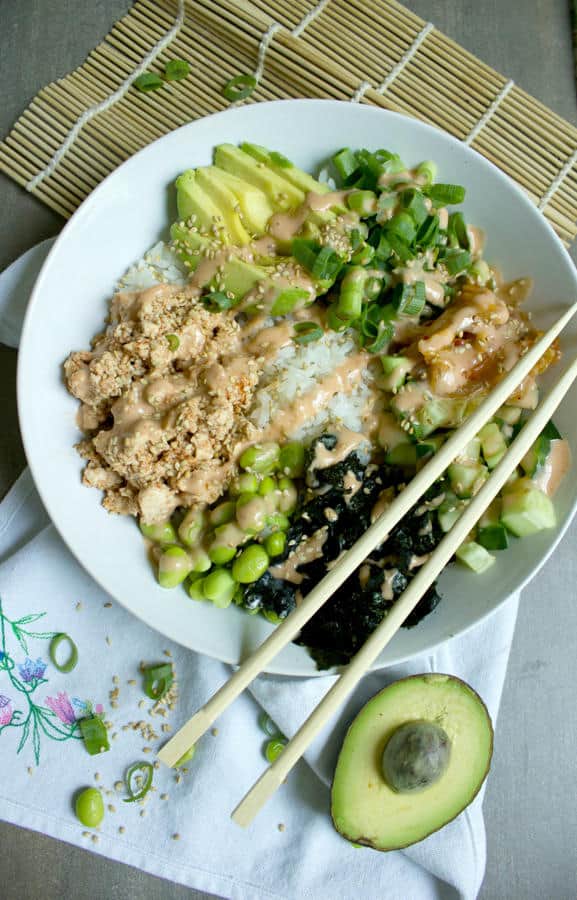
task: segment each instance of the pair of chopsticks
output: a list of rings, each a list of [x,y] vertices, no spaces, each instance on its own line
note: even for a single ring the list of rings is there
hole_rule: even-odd
[[[292,612],[197,713],[171,739],[159,752],[158,758],[171,767],[203,734],[281,649],[293,639],[304,625],[376,547],[384,541],[391,530],[415,504],[520,384],[577,311],[575,302],[520,360],[483,403],[449,439],[377,520]],[[232,817],[237,824],[247,826],[282,782],[322,728],[356,686],[440,573],[530,448],[549,420],[577,376],[577,357],[513,441],[506,454],[477,494],[386,616],[272,765],[266,770],[233,812]]]

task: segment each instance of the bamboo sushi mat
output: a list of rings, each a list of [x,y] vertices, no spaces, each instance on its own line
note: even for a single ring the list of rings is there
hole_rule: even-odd
[[[221,91],[225,82],[238,74],[256,74],[258,86],[247,102],[302,97],[331,98],[382,107],[414,116],[446,131],[478,150],[524,188],[567,245],[577,235],[577,129],[394,0],[185,0],[138,0],[78,69],[40,91],[0,147],[0,168],[62,216],[69,217],[95,186],[119,164],[156,138],[190,121],[228,107]],[[170,58],[188,59],[193,73],[183,81],[169,83],[157,92],[141,93],[130,85],[143,70],[161,72]]]

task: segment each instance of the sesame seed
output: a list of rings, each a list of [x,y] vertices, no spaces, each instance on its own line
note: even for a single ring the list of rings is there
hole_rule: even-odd
[[[92,834],[91,837],[92,842],[96,845],[99,841],[99,836],[96,834]]]
[[[285,830],[285,826],[283,823],[279,823],[278,826],[278,831],[280,832],[284,832]]]
[[[166,793],[164,793],[160,795],[160,800],[164,800],[162,801],[168,800],[168,796],[170,796]]]
[[[108,601],[103,604],[104,609],[105,608],[111,608],[112,606],[112,602]]]
[[[105,638],[105,640],[108,646],[112,645],[111,644],[111,640],[109,636],[107,635]]]
[[[30,777],[33,773],[33,771],[32,767],[29,766],[27,769],[28,774]]]
[[[99,781],[101,780],[101,776],[99,772],[95,772],[94,775],[94,777],[95,781]]]
[[[180,835],[179,833],[175,833],[172,835],[172,839],[175,840],[175,841],[180,839]]]
[[[137,683],[135,679],[129,679],[127,682],[128,685],[133,686]]]
[[[153,767],[156,769],[159,769],[160,765],[159,761],[157,760],[153,763]]]
[[[126,829],[125,828],[124,826],[119,826],[118,831],[120,834],[124,834]]]
[[[141,809],[140,813],[140,817],[144,818],[146,814],[146,810],[145,809]]]
[[[80,611],[82,608],[82,604],[79,600],[79,602],[77,602],[75,607],[76,611]]]
[[[114,675],[112,679],[113,684],[118,685],[119,683],[119,677],[116,675]]]
[[[83,837],[91,837],[92,835],[93,834],[89,831],[83,831],[82,834]]]
[[[116,811],[116,807],[112,804],[108,804],[108,809],[110,813],[115,813]]]

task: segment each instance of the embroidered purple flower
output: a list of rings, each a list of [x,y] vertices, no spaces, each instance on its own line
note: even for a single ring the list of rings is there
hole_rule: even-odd
[[[94,714],[99,715],[103,714],[104,710],[102,704],[97,704],[93,706],[93,704],[90,700],[84,701],[74,696],[71,701],[75,711],[77,718],[83,718]]]
[[[2,726],[10,724],[13,715],[13,711],[10,698],[0,694],[0,726]]]
[[[76,720],[75,712],[68,696],[65,692],[59,692],[56,698],[49,697],[45,700],[47,705],[60,720],[65,724],[74,724]]]
[[[43,678],[46,670],[46,665],[40,657],[35,661],[27,657],[23,664],[18,664],[18,668],[22,681],[29,683]]]

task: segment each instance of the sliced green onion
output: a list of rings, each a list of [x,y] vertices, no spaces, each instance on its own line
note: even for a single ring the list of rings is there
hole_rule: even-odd
[[[330,247],[326,246],[322,246],[317,255],[311,271],[313,277],[319,280],[331,279],[335,278],[342,266],[342,261],[336,252]]]
[[[560,433],[552,420],[550,420],[545,427],[541,433],[544,437],[550,440],[557,440],[562,439],[562,435]]]
[[[222,90],[222,94],[228,101],[233,102],[239,101],[248,98],[254,91],[257,84],[256,78],[252,75],[245,74],[233,77],[225,84]]]
[[[272,763],[280,756],[284,749],[287,742],[285,738],[279,735],[268,742],[265,747],[265,756],[268,762]]]
[[[346,200],[348,208],[362,216],[371,216],[376,214],[377,210],[377,199],[376,195],[373,191],[365,190],[352,191],[347,197]]]
[[[174,352],[178,349],[180,345],[180,341],[177,335],[173,334],[168,334],[165,336],[170,350]]]
[[[364,290],[364,295],[367,300],[372,301],[377,299],[383,288],[384,283],[382,279],[376,276],[371,276],[366,279]]]
[[[445,257],[444,263],[450,275],[456,275],[468,268],[471,263],[471,256],[468,250],[448,250]]]
[[[466,224],[463,214],[459,211],[452,213],[449,217],[447,231],[450,236],[454,235],[459,246],[464,249],[469,250],[470,248],[470,242]]]
[[[191,66],[187,61],[178,59],[172,59],[165,65],[164,76],[167,81],[175,81],[182,80],[187,77],[191,70]]]
[[[411,284],[400,284],[396,286],[392,300],[393,305],[397,310],[400,315],[413,316],[420,315],[424,307],[426,299],[426,292],[424,282],[418,281]]]
[[[332,303],[329,308],[327,314],[327,323],[332,331],[340,332],[346,330],[351,324],[351,319],[341,318],[338,312],[336,303]]]
[[[133,81],[133,86],[142,92],[148,92],[156,90],[164,86],[163,79],[157,74],[148,72],[144,72]]]
[[[273,738],[280,734],[279,730],[275,723],[265,711],[262,711],[259,716],[258,720],[258,724],[260,728],[268,737]]]
[[[52,639],[49,648],[49,654],[51,662],[57,670],[62,673],[69,673],[76,667],[78,660],[78,652],[77,647],[69,635],[65,633],[58,633]],[[56,657],[57,651],[62,643],[68,644],[69,655],[65,662],[59,663]]]
[[[271,315],[276,316],[285,315],[295,309],[299,304],[310,299],[310,292],[303,288],[293,287],[295,288],[287,288],[281,291],[274,300],[270,309]]]
[[[408,243],[395,233],[387,234],[388,243],[401,262],[404,263],[415,257],[415,255]]]
[[[417,168],[415,174],[424,185],[430,185],[434,180],[437,173],[437,165],[432,161],[423,161]]]
[[[387,236],[390,242],[391,237],[395,237],[403,241],[404,243],[409,244],[415,239],[417,230],[415,222],[412,217],[408,212],[399,212],[390,219],[385,225]]]
[[[295,323],[294,328],[295,335],[293,339],[296,343],[303,344],[307,344],[315,341],[321,338],[323,334],[323,330],[316,322],[309,321]]]
[[[110,747],[108,739],[107,731],[100,716],[92,715],[79,720],[78,723],[84,742],[86,749],[90,755],[94,755],[108,751]]]
[[[291,255],[305,268],[311,273],[321,246],[318,243],[312,240],[304,238],[296,238],[292,240],[291,249]]]
[[[207,305],[218,310],[226,310],[234,306],[237,301],[233,298],[229,297],[226,293],[219,291],[213,291],[202,296],[202,301]]]
[[[342,179],[348,178],[357,168],[357,163],[355,155],[349,148],[344,148],[332,157],[333,166],[334,165],[337,172]]]
[[[369,264],[375,255],[375,248],[368,243],[364,243],[355,251],[350,260],[353,265],[358,265],[365,266]]]
[[[269,158],[272,163],[282,168],[289,168],[293,167],[293,163],[286,157],[282,154],[276,151],[271,151],[269,154]]]
[[[416,225],[421,226],[428,216],[428,210],[425,198],[422,192],[414,188],[403,190],[399,195],[399,199],[403,208],[410,213]]]
[[[436,207],[463,203],[466,193],[465,188],[459,185],[438,183],[427,188],[426,193]]]
[[[151,699],[157,701],[163,697],[169,690],[174,680],[172,664],[167,663],[147,667],[143,673],[144,676],[143,689],[146,695]]]
[[[431,215],[426,218],[419,228],[416,235],[415,242],[424,249],[431,247],[435,243],[439,230],[439,220],[437,215]]]
[[[144,798],[151,788],[153,779],[154,770],[152,764],[148,762],[138,762],[131,765],[128,769],[125,775],[125,783],[127,791],[130,796],[122,802],[129,803],[136,802]]]

